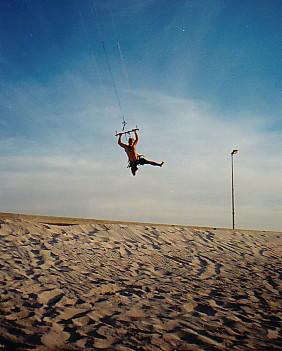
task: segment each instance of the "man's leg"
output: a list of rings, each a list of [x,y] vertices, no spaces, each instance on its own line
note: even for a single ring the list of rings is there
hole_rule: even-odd
[[[130,167],[131,169],[131,171],[133,175],[134,177],[138,169],[137,164],[134,162],[132,162]]]
[[[163,166],[164,162],[159,163],[154,161],[148,160],[144,158],[141,158],[139,161],[139,162],[141,165],[145,164],[149,164],[153,166],[157,166],[162,167],[162,164]]]

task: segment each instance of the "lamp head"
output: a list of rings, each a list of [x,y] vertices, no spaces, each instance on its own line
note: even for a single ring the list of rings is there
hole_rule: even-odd
[[[231,153],[231,155],[237,154],[239,150],[234,149]]]

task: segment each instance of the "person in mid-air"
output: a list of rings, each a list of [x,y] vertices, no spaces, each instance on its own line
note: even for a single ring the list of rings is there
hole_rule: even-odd
[[[122,143],[121,138],[122,134],[119,134],[118,143],[125,151],[128,157],[129,162],[129,166],[133,175],[134,177],[138,169],[138,165],[150,164],[150,165],[162,167],[164,163],[164,162],[159,163],[157,162],[148,160],[143,157],[143,155],[139,155],[136,150],[136,146],[139,140],[136,130],[134,130],[135,135],[135,139],[131,138],[128,139],[128,144],[126,144]]]

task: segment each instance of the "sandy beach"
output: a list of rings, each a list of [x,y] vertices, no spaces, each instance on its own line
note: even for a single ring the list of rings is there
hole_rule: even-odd
[[[281,263],[281,232],[270,232],[182,226],[86,220],[0,214],[0,350],[20,350],[57,351],[61,350],[172,351],[188,350],[195,351],[232,350],[279,351],[282,346],[278,336],[281,329],[281,300],[279,300]]]

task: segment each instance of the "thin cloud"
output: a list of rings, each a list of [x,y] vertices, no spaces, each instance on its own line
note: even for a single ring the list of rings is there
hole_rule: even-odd
[[[112,98],[104,94],[96,95],[96,102],[93,108],[92,92],[87,84],[80,83],[80,94],[90,97],[85,99],[83,105],[77,104],[77,109],[70,117],[68,99],[75,99],[70,85],[66,101],[60,102],[60,124],[56,125],[56,133],[51,138],[49,147],[45,145],[43,154],[35,150],[38,144],[28,146],[30,150],[23,155],[15,147],[13,157],[1,157],[1,165],[0,174],[2,187],[1,192],[2,210],[104,218],[166,222],[220,226],[230,226],[230,151],[235,147],[241,150],[235,159],[238,214],[238,226],[257,228],[257,216],[265,219],[260,228],[276,229],[281,227],[281,219],[277,215],[280,204],[277,193],[281,187],[281,167],[278,162],[280,141],[277,134],[263,132],[260,127],[260,118],[248,120],[241,116],[241,124],[219,117],[211,106],[198,100],[176,98],[152,91],[131,91],[131,97],[128,109],[141,126],[139,150],[149,158],[166,161],[165,165],[162,169],[143,166],[134,179],[126,167],[126,155],[117,145],[113,134],[116,117]],[[80,146],[73,154],[69,153],[68,145],[73,145],[73,140],[69,141],[67,136],[76,134],[82,138]],[[61,134],[60,127],[69,129],[58,149],[54,149],[53,144]],[[76,113],[82,130],[77,131],[77,125],[69,122],[75,119]],[[33,104],[31,92],[29,104]]]

